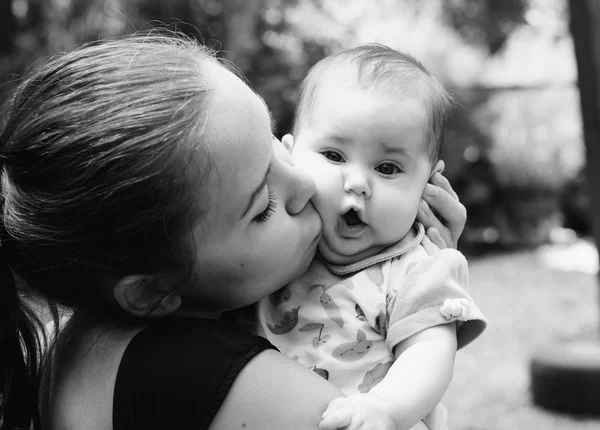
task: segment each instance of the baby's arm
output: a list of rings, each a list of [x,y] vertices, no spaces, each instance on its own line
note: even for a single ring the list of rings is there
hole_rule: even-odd
[[[406,339],[395,347],[394,352],[397,358],[384,379],[368,393],[355,395],[332,402],[324,414],[319,429],[334,429],[345,426],[349,429],[375,429],[385,427],[390,428],[389,424],[391,421],[397,430],[409,429],[426,416],[441,400],[452,378],[454,359],[457,347],[455,322],[426,329]]]

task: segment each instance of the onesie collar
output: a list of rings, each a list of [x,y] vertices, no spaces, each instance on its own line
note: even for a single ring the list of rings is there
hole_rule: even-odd
[[[343,276],[348,275],[363,270],[368,267],[399,256],[406,253],[415,247],[420,244],[425,234],[424,226],[419,222],[415,222],[413,226],[407,234],[402,239],[375,255],[354,263],[347,265],[337,265],[331,264],[324,260],[323,262],[330,272],[336,275]]]

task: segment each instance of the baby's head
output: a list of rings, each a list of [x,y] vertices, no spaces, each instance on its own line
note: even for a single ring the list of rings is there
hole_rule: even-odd
[[[382,45],[373,44],[347,50],[322,60],[313,67],[303,83],[292,136],[286,136],[285,143],[292,148],[292,156],[296,165],[312,174],[318,186],[313,202],[323,221],[323,238],[319,246],[322,256],[335,264],[350,264],[377,253],[401,239],[409,232],[415,221],[423,190],[431,175],[441,169],[440,155],[451,98],[436,79],[414,58]]]

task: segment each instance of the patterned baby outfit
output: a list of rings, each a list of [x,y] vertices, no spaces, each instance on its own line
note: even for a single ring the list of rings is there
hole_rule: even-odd
[[[381,381],[395,360],[393,349],[401,341],[427,328],[456,321],[458,348],[462,348],[481,334],[487,324],[485,318],[467,293],[468,283],[467,261],[461,253],[453,249],[444,249],[434,255],[429,255],[421,243],[425,233],[422,224],[416,223],[413,229],[399,242],[376,255],[348,266],[332,265],[316,257],[306,273],[280,290],[258,303],[258,334],[266,338],[287,356],[294,359],[327,379],[348,395],[367,392]],[[431,430],[445,429],[445,409],[441,405],[424,421]]]

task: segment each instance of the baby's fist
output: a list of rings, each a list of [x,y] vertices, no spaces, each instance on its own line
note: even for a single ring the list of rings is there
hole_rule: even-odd
[[[328,406],[322,416],[322,420],[319,426],[319,430],[335,430],[339,428],[344,428],[347,430],[395,430],[395,425],[393,421],[381,404],[381,399],[371,394],[367,393],[365,394],[358,394],[343,398],[334,399]]]

